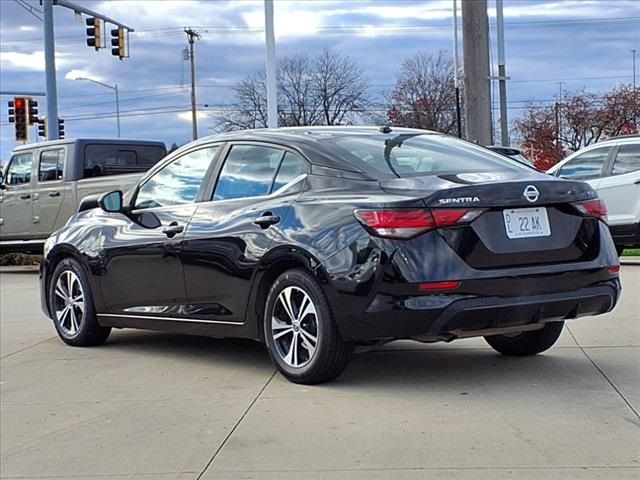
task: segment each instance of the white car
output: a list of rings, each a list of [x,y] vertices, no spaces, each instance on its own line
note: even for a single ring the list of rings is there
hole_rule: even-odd
[[[640,135],[632,135],[599,142],[572,154],[546,172],[564,178],[587,181],[605,202],[608,210],[608,222],[617,249],[620,254],[624,248],[640,247]]]

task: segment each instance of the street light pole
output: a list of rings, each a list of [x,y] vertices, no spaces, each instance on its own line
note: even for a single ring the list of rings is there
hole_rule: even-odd
[[[121,139],[121,132],[120,117],[119,98],[119,94],[118,85],[117,82],[114,86],[115,95],[116,99],[116,107],[117,129],[117,137]]]
[[[118,84],[112,85],[107,84],[90,78],[84,77],[78,77],[74,80],[83,80],[92,82],[112,90],[115,92],[116,106],[117,131],[117,137],[119,138],[121,137],[120,116],[119,99],[119,95]]]
[[[46,131],[48,140],[56,140],[59,138],[58,129],[58,115],[55,54],[54,21],[53,7],[54,5],[54,0],[43,0],[44,27],[44,44],[45,66],[46,90]]]

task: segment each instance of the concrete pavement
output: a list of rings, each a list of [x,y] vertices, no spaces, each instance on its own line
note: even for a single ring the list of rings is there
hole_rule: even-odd
[[[400,341],[356,357],[344,375],[329,385],[310,387],[291,384],[275,372],[262,346],[250,341],[202,338],[128,330],[115,331],[106,345],[95,348],[69,348],[59,341],[50,322],[40,313],[36,274],[1,273],[0,278],[0,478],[5,479],[259,479],[403,479],[426,478],[463,479],[640,479],[640,266],[626,265],[621,269],[625,292],[621,303],[612,314],[571,321],[554,350],[532,358],[499,357],[480,339],[428,345]]]

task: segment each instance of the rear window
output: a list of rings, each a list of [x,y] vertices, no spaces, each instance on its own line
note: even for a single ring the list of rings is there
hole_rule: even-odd
[[[518,166],[516,162],[479,146],[447,136],[430,134],[402,134],[356,135],[328,137],[319,141],[327,145],[329,143],[338,156],[354,163],[354,158],[384,174],[390,174],[400,177],[405,177],[429,174],[437,174],[467,172],[481,172],[511,169],[519,170],[526,167]]]
[[[640,170],[640,144],[627,144],[620,147],[613,165],[612,175],[619,175],[637,171]]]
[[[84,168],[83,177],[87,178],[132,173],[137,173],[146,171],[166,155],[166,151],[163,147],[150,145],[103,144],[89,144],[85,146],[84,157]]]

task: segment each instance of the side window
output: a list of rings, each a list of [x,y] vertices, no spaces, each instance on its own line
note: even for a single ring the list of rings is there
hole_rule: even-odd
[[[40,158],[38,174],[38,180],[42,182],[59,180],[63,178],[64,153],[64,149],[58,149],[54,150],[50,150],[44,151],[40,154]]]
[[[206,173],[219,147],[212,146],[187,153],[171,162],[153,175],[139,189],[135,203],[135,209],[169,206],[190,203],[194,202],[204,179]]]
[[[610,151],[610,147],[604,147],[591,150],[579,155],[568,162],[560,168],[559,176],[565,178],[580,180],[588,180],[601,177],[601,173]]]
[[[294,153],[287,152],[284,157],[274,181],[272,191],[275,191],[288,183],[292,180],[300,175],[308,172],[307,162]]]
[[[143,172],[147,170],[166,155],[164,148],[157,146],[150,145],[104,144],[87,144],[84,149],[84,165],[83,178],[87,178],[120,174]]]
[[[12,160],[7,171],[5,184],[10,185],[18,185],[30,183],[33,161],[33,153],[17,154]]]
[[[269,147],[252,145],[234,145],[229,152],[218,179],[213,196],[213,200],[220,200],[268,195],[271,190],[272,183],[280,162],[283,152],[278,149]]]
[[[640,170],[640,144],[627,144],[620,147],[613,165],[612,175],[620,175]]]

